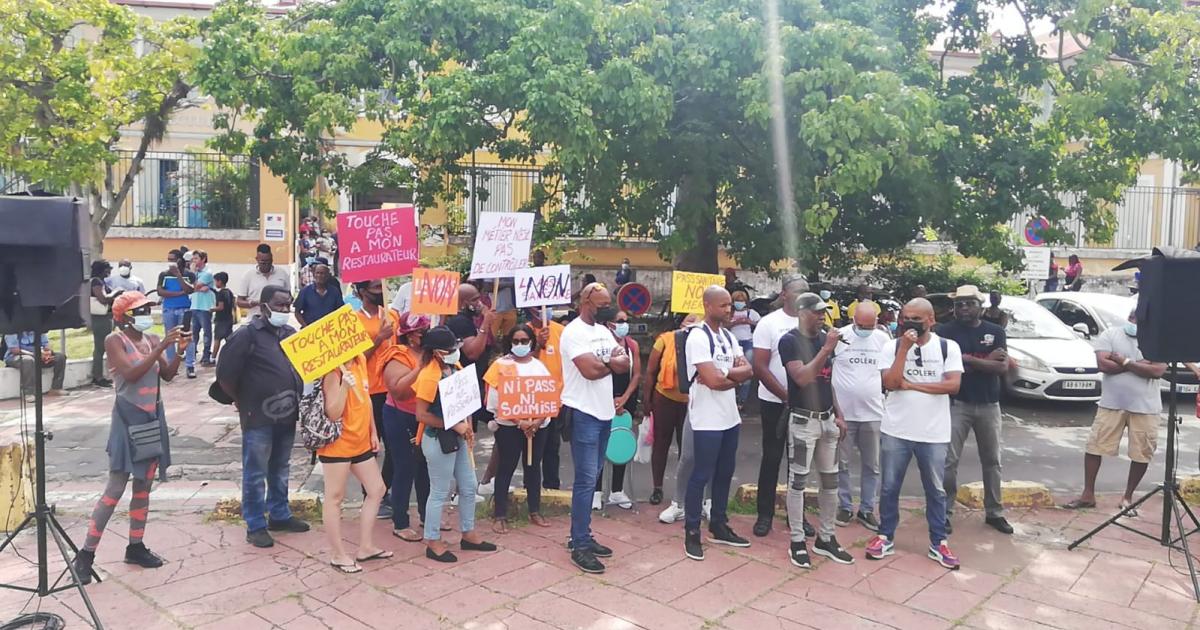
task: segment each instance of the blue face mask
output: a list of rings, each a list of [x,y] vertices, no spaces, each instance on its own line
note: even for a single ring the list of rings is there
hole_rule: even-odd
[[[861,338],[869,337],[873,333],[873,329],[864,329],[854,325],[854,331],[857,336]]]
[[[831,293],[828,291],[820,291],[819,294],[822,299],[823,300],[827,300],[831,297]]]
[[[889,323],[889,327],[890,331],[894,334],[897,330],[898,326],[897,322],[894,322],[894,321]]]
[[[309,257],[305,258],[306,265],[312,265],[315,261],[315,257]]]
[[[283,313],[275,311],[271,311],[269,319],[270,324],[275,327],[281,327],[287,324],[290,318],[290,313]]]
[[[1137,323],[1126,323],[1124,326],[1124,330],[1127,335],[1131,337],[1137,337]]]
[[[355,295],[351,294],[351,295],[344,297],[344,303],[351,305],[352,309],[356,311],[362,311],[362,300]]]
[[[522,358],[527,356],[530,354],[532,346],[528,342],[523,344],[513,344],[511,348],[511,353],[518,358]]]
[[[629,324],[626,322],[621,322],[616,324],[613,331],[615,335],[619,338],[623,338],[628,335],[629,331]]]
[[[736,301],[732,303],[734,304],[733,305],[736,310],[742,310],[746,308],[746,302],[742,301]]]
[[[135,315],[133,319],[133,327],[139,331],[144,332],[153,327],[153,321],[152,316],[147,314],[148,315]]]

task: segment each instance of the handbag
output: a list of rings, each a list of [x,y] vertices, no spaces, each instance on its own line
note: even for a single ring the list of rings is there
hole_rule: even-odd
[[[141,462],[160,457],[163,455],[162,443],[161,424],[156,418],[152,422],[134,425],[127,425],[127,429],[131,451],[131,461],[136,462]]]
[[[441,429],[436,431],[436,435],[443,454],[451,454],[458,451],[461,443],[456,432],[452,430]]]

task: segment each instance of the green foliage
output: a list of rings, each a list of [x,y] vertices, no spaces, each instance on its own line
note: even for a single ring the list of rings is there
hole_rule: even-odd
[[[225,161],[208,160],[204,164],[201,179],[195,188],[193,201],[197,203],[210,228],[217,229],[243,229],[257,224],[258,216],[249,216],[250,187],[252,180],[252,174],[249,165]]]
[[[921,260],[908,253],[876,258],[868,275],[872,282],[895,294],[901,300],[911,299],[913,289],[918,285],[924,285],[929,293],[951,292],[961,285],[974,284],[984,291],[996,290],[1006,295],[1024,295],[1027,289],[1022,282],[1004,276],[984,274],[976,267],[957,267],[955,257],[945,253],[931,261]]]

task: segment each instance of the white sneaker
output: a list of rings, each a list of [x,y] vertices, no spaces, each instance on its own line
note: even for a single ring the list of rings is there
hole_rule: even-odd
[[[618,491],[610,494],[608,500],[608,505],[616,505],[623,509],[630,509],[633,507],[633,503],[630,497],[622,491]]]
[[[702,509],[702,518],[707,521],[710,520],[710,515],[712,502],[711,499],[706,499],[703,504]]]
[[[481,483],[477,486],[477,496],[484,495],[494,495],[494,480],[485,484]]]
[[[685,513],[683,507],[676,502],[672,501],[669,506],[662,511],[658,518],[660,522],[669,524],[674,523],[684,518]]]
[[[594,511],[598,511],[602,509],[603,504],[602,497],[602,492],[594,492],[593,499],[592,508]]]

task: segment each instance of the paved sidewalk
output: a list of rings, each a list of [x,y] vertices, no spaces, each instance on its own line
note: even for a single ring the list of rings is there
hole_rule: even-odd
[[[153,499],[146,543],[169,560],[164,568],[146,571],[120,563],[127,529],[123,502],[98,553],[97,565],[106,581],[88,588],[107,628],[234,628],[238,630],[327,628],[612,629],[718,628],[760,630],[776,628],[1083,628],[1186,628],[1198,622],[1189,580],[1171,567],[1163,547],[1112,527],[1077,551],[1066,551],[1065,544],[1105,518],[1117,497],[1104,501],[1100,510],[1077,513],[1054,509],[1010,513],[1018,534],[1004,537],[983,525],[981,513],[959,510],[952,544],[964,566],[950,573],[925,557],[926,537],[921,505],[907,501],[895,556],[875,563],[861,557],[869,533],[857,525],[837,530],[842,543],[853,548],[857,564],[843,567],[817,557],[814,570],[795,569],[786,560],[787,539],[779,523],[770,535],[741,550],[708,546],[708,559],[699,563],[683,557],[681,527],[655,522],[656,509],[642,504],[639,515],[616,509],[593,522],[598,538],[617,552],[604,576],[587,576],[574,569],[563,546],[569,524],[565,516],[552,517],[552,528],[520,527],[504,536],[492,536],[486,520],[479,525],[502,549],[494,554],[462,552],[458,564],[442,565],[425,559],[422,546],[390,537],[388,522],[377,522],[378,541],[396,552],[396,559],[366,564],[364,573],[347,577],[328,567],[322,531],[279,537],[275,548],[261,551],[247,546],[237,525],[207,521],[205,510],[180,488],[174,499]],[[79,595],[69,592],[42,601],[4,590],[0,595],[0,622],[39,607],[64,615],[70,628],[85,626]],[[7,550],[0,558],[0,581],[31,583],[34,568]],[[65,514],[65,526],[78,541],[86,528],[83,512]],[[1136,522],[1153,532],[1157,508],[1149,504]],[[733,528],[748,535],[752,517],[734,516]],[[31,536],[21,536],[19,550],[27,558],[34,552]],[[1185,560],[1176,552],[1169,560],[1181,568]]]

